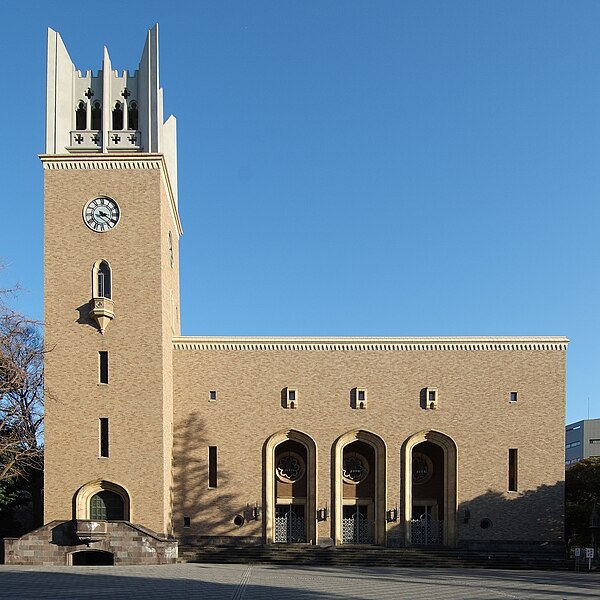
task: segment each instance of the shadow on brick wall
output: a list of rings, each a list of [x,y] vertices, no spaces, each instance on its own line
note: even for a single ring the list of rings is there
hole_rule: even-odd
[[[553,485],[544,485],[532,490],[513,492],[501,492],[490,490],[486,493],[459,504],[458,523],[460,543],[474,549],[486,549],[493,548],[509,550],[522,549],[555,552],[565,551],[564,534],[564,482],[560,481]]]
[[[183,423],[178,425],[174,433],[174,448],[173,457],[174,480],[172,495],[174,533],[184,544],[187,540],[198,541],[197,537],[206,536],[208,531],[217,531],[224,536],[244,537],[247,527],[242,526],[252,519],[251,507],[239,505],[233,494],[227,491],[230,487],[230,479],[227,471],[223,466],[223,462],[217,455],[217,487],[209,487],[209,463],[208,452],[209,443],[204,433],[205,429],[203,421],[198,413],[191,413]],[[243,516],[244,523],[240,526],[234,522],[237,516]],[[189,527],[184,526],[184,518],[189,518]]]

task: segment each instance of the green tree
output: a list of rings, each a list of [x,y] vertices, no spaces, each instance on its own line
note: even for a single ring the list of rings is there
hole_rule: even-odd
[[[600,507],[600,457],[593,457],[580,461],[566,471],[565,484],[566,516],[566,538],[569,546],[586,546],[591,544],[590,517],[595,503]]]

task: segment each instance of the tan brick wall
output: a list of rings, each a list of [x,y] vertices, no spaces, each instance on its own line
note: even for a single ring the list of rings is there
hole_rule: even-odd
[[[103,167],[82,168],[87,159],[79,157],[64,158],[64,168],[45,170],[45,336],[48,353],[46,363],[47,398],[46,402],[45,521],[72,518],[73,495],[81,485],[97,479],[107,479],[124,487],[131,496],[132,519],[158,532],[167,532],[169,522],[170,448],[171,408],[171,329],[169,289],[177,279],[176,270],[170,267],[166,251],[167,230],[172,228],[175,244],[178,237],[172,214],[168,206],[164,178],[154,156],[154,167],[133,168],[104,161]],[[102,336],[88,317],[88,304],[92,294],[92,266],[99,259],[108,260],[112,268],[115,317]],[[89,230],[82,220],[82,209],[86,202],[99,195],[109,196],[118,202],[122,220],[114,230],[100,234]],[[102,416],[110,418],[110,458],[99,458],[99,421]],[[110,380],[108,385],[98,384],[98,354],[100,350],[109,350]]]
[[[562,536],[562,484],[564,476],[565,351],[561,350],[375,350],[202,350],[176,349],[174,354],[175,408],[175,531],[181,535],[263,535],[262,522],[251,522],[238,529],[231,520],[249,504],[263,503],[263,462],[265,441],[276,432],[293,428],[315,439],[318,455],[318,507],[333,503],[332,474],[332,449],[336,439],[350,430],[363,429],[382,437],[387,447],[387,508],[402,507],[401,479],[402,445],[411,435],[424,430],[436,430],[450,437],[456,442],[458,458],[458,540],[560,540]],[[507,493],[507,449],[519,449],[519,492]],[[219,489],[207,489],[207,446],[219,446]],[[439,410],[425,410],[420,407],[419,391],[427,385],[439,388]],[[368,389],[368,409],[359,411],[350,407],[350,390],[356,386]],[[281,408],[281,390],[287,386],[297,387],[299,407],[295,410]],[[318,536],[332,536],[332,521],[318,524]],[[483,531],[479,525],[482,518],[491,518],[494,527]],[[395,522],[388,526],[388,536],[402,536]],[[183,515],[192,517],[192,528],[182,530]],[[509,393],[516,390],[519,394],[518,403],[509,403]],[[218,401],[209,403],[209,390],[218,391]],[[472,512],[468,524],[462,517],[465,506]]]

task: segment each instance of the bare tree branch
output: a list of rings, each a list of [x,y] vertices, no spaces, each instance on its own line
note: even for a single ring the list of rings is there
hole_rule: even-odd
[[[26,475],[32,469],[41,469],[42,465],[43,406],[44,394],[43,362],[44,352],[40,324],[10,309],[5,301],[13,290],[0,290],[0,484]]]

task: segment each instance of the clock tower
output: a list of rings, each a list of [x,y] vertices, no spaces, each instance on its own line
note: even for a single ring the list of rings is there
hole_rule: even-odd
[[[46,400],[45,443],[45,523],[57,520],[121,520],[139,524],[163,536],[171,534],[173,393],[172,338],[179,335],[179,295],[178,242],[181,232],[177,201],[176,124],[173,116],[163,121],[163,97],[159,79],[158,26],[148,32],[139,66],[134,72],[114,70],[106,48],[99,72],[76,70],[58,32],[48,31],[46,152],[41,157],[44,173]]]

